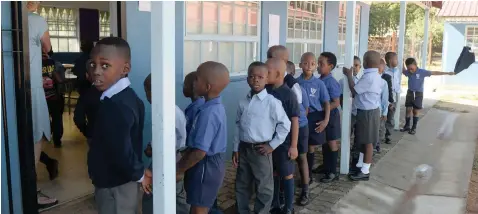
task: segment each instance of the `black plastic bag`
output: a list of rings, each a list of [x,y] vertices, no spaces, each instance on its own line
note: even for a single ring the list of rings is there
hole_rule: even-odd
[[[465,46],[462,51],[456,63],[454,71],[456,75],[457,74],[466,69],[472,64],[475,63],[475,55],[472,51],[471,53],[471,48],[467,46]]]

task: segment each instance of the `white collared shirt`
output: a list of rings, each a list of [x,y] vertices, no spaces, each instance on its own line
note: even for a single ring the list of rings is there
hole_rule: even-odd
[[[381,104],[381,100],[382,86],[383,86],[382,81],[383,80],[378,72],[378,68],[372,68],[368,69],[364,69],[364,73],[363,75],[354,87],[356,94],[353,101],[357,109],[366,110],[370,110],[374,109],[379,108]]]
[[[392,80],[392,90],[394,93],[392,94],[401,93],[401,85],[400,80],[401,72],[399,72],[399,69],[395,67],[396,68],[389,68],[387,65],[385,72],[385,73],[390,75]],[[396,102],[395,96],[394,99]]]
[[[100,100],[104,100],[105,97],[110,98],[115,95],[122,91],[126,88],[130,86],[131,84],[130,80],[126,77],[124,77],[119,80],[109,88],[103,92],[100,98]]]
[[[267,93],[266,89],[263,89],[260,93],[252,95],[250,93],[244,98],[239,101],[239,106],[237,111],[236,124],[236,130],[234,140],[234,151],[238,151],[240,142],[254,143],[269,142],[269,145],[274,149],[284,142],[290,130],[291,123],[287,115],[282,106],[281,102],[272,95]]]

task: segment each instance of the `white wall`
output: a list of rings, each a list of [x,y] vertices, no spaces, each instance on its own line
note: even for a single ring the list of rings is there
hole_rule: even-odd
[[[45,6],[63,8],[80,8],[97,9],[103,11],[109,11],[109,2],[107,1],[42,1],[40,5]]]

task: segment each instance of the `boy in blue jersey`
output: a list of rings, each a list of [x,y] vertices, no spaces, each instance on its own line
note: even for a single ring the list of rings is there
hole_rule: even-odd
[[[186,131],[189,133],[191,129],[192,123],[198,110],[205,102],[204,98],[202,97],[197,96],[194,92],[193,88],[193,84],[197,77],[197,73],[198,72],[194,71],[186,75],[184,82],[183,89],[183,94],[186,98],[190,98],[191,99],[191,103],[189,104],[185,110],[185,113],[187,121]]]
[[[139,193],[139,183],[143,181],[145,176],[142,158],[144,115],[144,104],[131,87],[127,75],[130,71],[131,67],[130,63],[131,55],[129,44],[120,37],[108,37],[99,41],[92,51],[90,60],[87,65],[93,75],[95,87],[102,92],[100,99],[102,101],[99,107],[92,135],[92,141],[89,145],[88,158],[88,169],[89,175],[95,188],[95,200],[100,214],[132,213],[137,212]]]
[[[308,150],[307,157],[310,179],[310,184],[312,181],[312,172],[315,156],[315,150],[318,145],[324,145],[326,141],[325,134],[325,129],[328,123],[330,115],[330,98],[326,87],[323,81],[313,75],[313,74],[317,67],[316,59],[314,54],[310,52],[302,54],[300,66],[303,72],[297,79],[299,83],[304,89],[306,91],[309,102],[309,108],[307,114],[309,130]],[[323,151],[324,156],[328,154],[323,146],[322,153]]]
[[[297,158],[298,153],[297,148],[298,140],[300,108],[295,94],[284,82],[284,75],[286,71],[286,61],[279,58],[269,58],[266,63],[268,68],[268,84],[267,89],[269,93],[282,102],[282,106],[284,109],[291,122],[291,130],[284,143],[275,149],[273,153],[274,181],[274,195],[271,213],[283,213],[287,214],[294,213],[293,205],[294,191],[294,181],[293,177],[295,168],[293,161]],[[285,196],[285,203],[284,210],[280,208],[279,194],[281,178]]]
[[[405,126],[399,131],[404,132],[408,131],[408,133],[414,135],[416,132],[416,127],[418,122],[420,110],[423,108],[422,104],[423,100],[424,82],[425,77],[428,77],[434,75],[455,75],[455,72],[450,72],[430,71],[423,69],[417,67],[416,59],[412,58],[407,58],[405,64],[407,69],[402,71],[404,75],[408,77],[408,87],[405,104],[406,108]],[[413,115],[413,124],[410,130],[410,119]]]
[[[299,168],[301,179],[301,186],[302,190],[301,195],[297,202],[298,205],[302,206],[306,206],[309,202],[309,189],[308,191],[310,177],[309,173],[309,169],[307,161],[308,143],[309,130],[307,117],[307,113],[309,106],[309,102],[306,91],[299,84],[302,94],[302,103],[299,104],[300,109],[299,122],[298,152],[299,155],[297,161]],[[291,76],[295,71],[295,66],[293,62],[289,61],[287,63],[287,71]]]
[[[324,83],[327,88],[329,94],[330,100],[330,118],[327,126],[325,130],[328,149],[329,155],[324,156],[325,176],[319,182],[328,183],[338,180],[339,177],[336,170],[337,166],[338,152],[338,139],[340,139],[341,134],[340,117],[340,113],[338,109],[340,105],[340,97],[341,93],[339,84],[331,74],[332,70],[336,67],[337,62],[337,58],[333,53],[329,52],[324,52],[319,56],[318,63],[318,70],[321,75],[320,78]]]
[[[177,164],[177,180],[181,180],[184,175],[185,179],[185,188],[187,195],[187,203],[191,205],[190,214],[206,214],[213,205],[225,175],[224,156],[227,145],[227,132],[226,115],[224,107],[221,102],[220,94],[229,82],[229,71],[223,64],[216,62],[208,61],[200,65],[197,70],[197,77],[194,83],[194,93],[198,96],[203,96],[206,102],[199,108],[191,127],[187,141],[187,149],[181,159]]]
[[[272,95],[268,94],[266,89],[264,88],[268,80],[268,73],[267,66],[261,62],[253,62],[249,67],[247,81],[251,89],[249,93],[239,101],[239,107],[237,111],[236,124],[236,131],[234,140],[233,166],[237,168],[236,179],[236,190],[237,212],[240,214],[250,214],[249,204],[252,194],[251,183],[255,187],[256,197],[254,207],[254,213],[261,214],[268,214],[273,200],[274,186],[272,158],[272,152],[283,143],[289,133],[291,124],[282,106],[281,102]]]

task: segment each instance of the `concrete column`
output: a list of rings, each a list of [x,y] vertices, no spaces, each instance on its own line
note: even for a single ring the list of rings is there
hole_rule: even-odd
[[[399,34],[398,55],[398,67],[399,71],[397,72],[402,72],[403,67],[404,65],[403,60],[404,62],[404,45],[405,37],[406,15],[406,2],[401,0],[400,5],[400,9],[399,30]],[[399,130],[400,114],[400,101],[401,99],[400,94],[397,94],[397,100],[396,111],[394,117],[394,123],[395,121],[394,128],[395,130]],[[402,75],[400,75],[400,83],[401,81]]]
[[[351,108],[352,105],[351,94],[349,87],[343,87],[343,109],[342,113],[341,130],[341,149],[340,172],[342,174],[349,174],[350,146]],[[345,59],[344,66],[349,68],[353,66],[354,52],[355,30],[346,30],[345,51]],[[355,25],[356,1],[347,1],[346,6],[346,29],[355,29]]]
[[[424,26],[424,38],[422,50],[422,57],[421,68],[426,69],[427,58],[428,54],[428,49],[429,31],[429,10],[431,9],[427,8],[425,9]]]
[[[170,20],[175,20],[175,1],[167,1],[157,2],[151,1],[151,8],[150,24],[151,32],[151,50],[151,61],[150,61],[152,77],[152,138],[155,143],[153,147],[153,171],[155,176],[153,176],[154,212],[159,214],[176,213],[176,197],[171,197],[171,193],[176,192],[176,165],[171,163],[176,163],[175,150],[175,144],[166,142],[175,142],[175,127],[170,125],[172,121],[175,121],[175,96],[171,96],[175,91],[175,50],[175,22]]]
[[[116,37],[118,36],[118,18],[117,7],[117,3],[116,1],[107,2],[109,3],[109,10],[110,18],[109,16],[110,26],[110,34],[111,34]]]
[[[360,3],[361,7],[360,24],[360,30],[359,34],[360,38],[359,45],[359,57],[363,60],[363,56],[368,49],[369,28],[370,6],[370,5],[365,3]]]
[[[339,19],[339,3],[341,2],[335,1],[326,1],[325,4],[324,28],[323,52],[328,52],[337,53],[338,49],[338,43]],[[346,29],[355,29],[353,24],[352,27]],[[353,10],[355,11],[355,7]],[[350,32],[354,32],[353,30]]]

